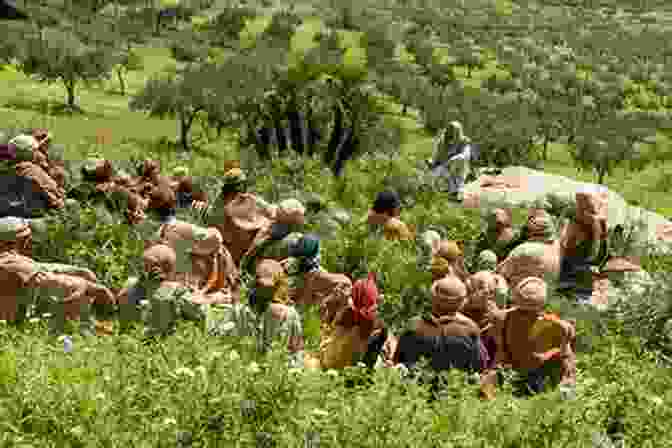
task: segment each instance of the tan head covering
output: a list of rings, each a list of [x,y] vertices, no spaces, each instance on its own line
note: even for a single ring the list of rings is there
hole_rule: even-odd
[[[175,208],[177,203],[176,195],[174,190],[170,186],[167,182],[161,182],[152,190],[151,197],[149,203],[149,208],[153,209],[160,208]]]
[[[385,239],[392,241],[403,240],[410,240],[413,238],[413,234],[406,224],[400,220],[396,218],[389,218],[383,226],[383,232]]]
[[[433,314],[440,316],[445,314],[449,314],[457,312],[463,307],[466,301],[467,289],[464,283],[458,277],[450,276],[434,282],[432,286],[432,302]]]
[[[531,311],[542,312],[544,308],[545,302],[547,295],[547,286],[543,279],[535,277],[527,277],[519,282],[513,289],[511,299],[514,307],[522,311]]]
[[[148,262],[156,262],[161,268],[163,279],[165,280],[175,274],[176,270],[176,263],[177,263],[175,250],[167,245],[157,244],[145,250],[143,254],[143,261]]]
[[[600,240],[606,237],[606,223],[608,216],[608,194],[603,191],[586,189],[576,193],[576,222],[592,228],[594,234],[593,237],[596,240]]]
[[[281,264],[275,260],[265,259],[257,263],[256,272],[256,283],[258,287],[274,288],[273,302],[285,304],[289,303],[289,293],[288,278]]]
[[[465,308],[474,309],[486,309],[489,300],[495,300],[495,296],[497,287],[497,280],[494,273],[486,271],[481,271],[474,274],[470,277],[470,296],[468,301],[465,305]]]
[[[439,243],[436,255],[450,261],[462,256],[462,252],[457,243],[457,242],[450,240],[444,240]]]

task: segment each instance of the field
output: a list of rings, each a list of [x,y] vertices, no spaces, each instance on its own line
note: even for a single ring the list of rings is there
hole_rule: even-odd
[[[508,389],[499,390],[496,401],[484,402],[477,399],[478,387],[460,374],[449,375],[442,399],[429,403],[427,389],[401,380],[395,371],[378,370],[368,383],[361,369],[321,373],[286,370],[281,349],[262,359],[251,348],[250,341],[214,340],[193,324],[181,324],[178,333],[159,345],[141,345],[139,330],[86,340],[74,334],[74,351],[64,354],[62,340],[48,340],[45,320],[35,319],[19,328],[0,322],[0,447],[245,447],[249,446],[376,447],[601,447],[594,438],[605,433],[622,433],[627,447],[672,447],[669,428],[672,417],[672,377],[664,356],[612,315],[587,314],[580,328],[577,399],[565,402],[557,391],[526,400],[514,399]],[[127,95],[120,95],[116,78],[78,89],[78,103],[84,114],[55,112],[66,96],[62,85],[39,83],[7,64],[0,71],[0,119],[9,127],[43,127],[51,130],[55,142],[65,145],[67,160],[77,161],[97,153],[113,161],[134,157],[160,159],[164,172],[183,164],[195,175],[217,175],[223,161],[240,158],[237,129],[227,128],[220,138],[208,138],[198,122],[192,131],[193,148],[186,156],[172,144],[180,134],[176,118],[149,118],[146,113],[129,110],[129,99],[141,90],[150,77],[176,64],[163,37],[154,37],[136,50],[145,67],[127,74]],[[385,184],[414,177],[419,162],[431,156],[433,135],[423,125],[421,112],[410,106],[406,115],[397,101],[388,95],[382,102],[386,122],[402,129],[398,155],[389,158],[363,157],[349,161],[342,179],[334,178],[318,159],[278,160],[260,165],[254,189],[271,201],[301,191],[318,193],[330,204],[348,209],[356,219],[365,215],[374,194]],[[99,236],[120,245],[106,253],[74,236],[48,258],[67,257],[63,262],[84,263],[115,288],[134,270],[127,257],[138,257],[138,245],[122,243],[128,235],[126,226],[98,224],[92,214],[79,218]],[[412,249],[403,247],[386,259],[388,245],[366,242],[351,228],[336,239],[323,242],[327,269],[337,272],[367,256],[369,270],[388,270],[390,290],[384,293],[399,298],[412,276],[403,273],[415,263],[404,258]],[[672,161],[662,161],[635,172],[619,165],[604,183],[631,203],[672,216]],[[480,229],[478,214],[447,203],[438,192],[422,192],[403,213],[404,220],[419,227],[438,223],[460,238],[475,237]],[[595,183],[595,174],[577,169],[565,142],[553,142],[543,171]],[[292,39],[293,50],[311,48],[313,36],[325,25],[319,15],[305,20]],[[320,326],[315,311],[310,309],[304,322],[308,352],[317,349]],[[457,69],[465,83],[477,87],[499,68],[493,60],[467,78],[466,69]],[[253,42],[270,22],[270,16],[249,22],[240,40]],[[345,46],[358,47],[357,33],[341,30]],[[295,169],[302,170],[301,185],[296,185]],[[661,131],[662,148],[669,151],[667,139]]]

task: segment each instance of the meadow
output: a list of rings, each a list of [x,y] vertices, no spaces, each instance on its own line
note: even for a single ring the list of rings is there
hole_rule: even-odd
[[[177,333],[159,344],[141,344],[140,328],[91,339],[73,335],[73,352],[64,352],[62,340],[48,339],[45,320],[36,318],[20,327],[0,323],[0,447],[301,447],[445,447],[478,448],[602,447],[596,440],[607,433],[623,435],[627,447],[672,447],[668,422],[672,421],[672,376],[665,358],[611,315],[590,314],[580,326],[577,399],[566,401],[556,390],[527,400],[513,398],[509,389],[501,389],[493,402],[478,400],[478,385],[458,373],[447,375],[442,398],[432,402],[425,387],[402,381],[397,372],[382,368],[371,375],[361,368],[322,372],[286,370],[281,347],[262,359],[253,351],[251,341],[211,339],[197,325],[182,323]],[[164,172],[183,164],[196,176],[216,176],[223,161],[248,157],[237,146],[237,130],[228,128],[218,140],[195,124],[193,150],[187,153],[174,149],[178,129],[176,119],[157,119],[129,110],[129,99],[154,74],[177,64],[160,37],[137,49],[145,67],[128,75],[126,96],[119,94],[116,79],[81,88],[77,100],[84,114],[66,114],[55,111],[66,95],[62,86],[41,84],[7,65],[0,70],[0,119],[13,128],[43,127],[52,131],[54,141],[66,146],[66,160],[77,161],[98,154],[112,161],[136,157],[161,160]],[[320,194],[329,204],[347,209],[356,220],[365,215],[375,193],[384,185],[415,177],[417,164],[431,156],[433,136],[426,130],[416,109],[402,115],[399,103],[385,97],[386,119],[403,129],[398,158],[363,157],[349,161],[342,179],[333,178],[317,158],[279,159],[258,167],[253,188],[270,201],[307,192]],[[62,224],[50,230],[50,249],[36,250],[44,258],[87,265],[109,286],[119,287],[127,276],[137,272],[141,244],[130,241],[127,225],[99,223],[96,213],[84,211],[80,217],[69,217],[75,224]],[[351,225],[336,239],[323,242],[325,265],[331,271],[353,270],[361,277],[367,269],[386,272],[384,294],[399,303],[408,283],[424,277],[406,272],[414,267],[413,248],[367,241],[360,230]],[[630,202],[671,217],[672,161],[662,161],[635,173],[619,167],[606,179],[606,185]],[[433,224],[442,226],[456,239],[476,238],[481,229],[479,214],[447,202],[439,192],[422,192],[403,211],[404,220],[420,228]],[[544,171],[594,183],[594,174],[576,169],[564,143],[552,143],[549,157],[541,166]],[[317,15],[300,26],[292,43],[295,48],[308,48],[322,24]],[[305,325],[308,351],[317,349],[320,326],[314,309],[307,311]],[[252,40],[267,27],[268,20],[259,19],[249,23],[240,40]],[[463,79],[476,86],[497,70],[495,62]],[[72,228],[92,230],[96,241],[78,240]],[[342,31],[347,46],[357,47],[357,33]],[[111,248],[106,251],[95,250],[108,241]],[[516,224],[522,223],[523,212],[516,213]],[[422,297],[404,298],[415,303]]]

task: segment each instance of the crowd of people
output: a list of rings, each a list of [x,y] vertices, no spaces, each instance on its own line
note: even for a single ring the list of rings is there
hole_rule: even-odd
[[[487,228],[476,243],[477,267],[470,273],[465,266],[463,247],[431,230],[418,235],[403,222],[400,196],[390,189],[377,194],[362,225],[369,225],[371,238],[416,241],[432,275],[430,315],[409,317],[408,327],[395,336],[376,313],[381,298],[376,272],[360,279],[324,270],[320,258],[320,237],[305,232],[306,206],[294,198],[271,204],[250,191],[245,172],[235,163],[227,165],[220,194],[213,201],[193,187],[193,181],[183,172],[162,176],[158,162],[146,160],[140,177],[116,173],[110,161],[94,159],[83,168],[98,191],[120,191],[128,197],[128,222],[135,223],[150,218],[159,222],[156,234],[145,242],[143,273],[116,292],[99,283],[95,274],[86,268],[36,261],[31,258],[31,221],[9,216],[0,219],[0,273],[3,283],[0,301],[0,320],[20,321],[35,313],[49,312],[51,333],[62,334],[65,319],[78,319],[83,335],[95,335],[97,326],[91,304],[109,304],[118,307],[120,323],[143,322],[147,338],[169,335],[181,319],[203,322],[209,336],[255,337],[259,351],[267,351],[276,340],[288,351],[290,367],[312,369],[340,369],[361,363],[370,368],[395,368],[409,375],[425,357],[433,371],[459,369],[479,375],[482,397],[490,400],[509,369],[518,372],[524,392],[537,393],[548,387],[574,388],[576,380],[576,323],[544,311],[551,285],[559,284],[569,301],[590,305],[592,290],[590,276],[598,266],[616,274],[642,271],[638,265],[623,254],[614,257],[607,252],[606,199],[600,192],[584,191],[577,193],[574,217],[559,236],[557,219],[540,206],[530,207],[526,224],[514,230],[511,209],[494,209],[489,214]],[[319,351],[305,352],[302,318],[306,305],[319,305],[321,325]],[[185,204],[202,212],[207,224],[198,225],[177,219],[176,210]],[[21,136],[25,145],[36,145],[28,136]],[[458,125],[455,130],[458,139],[465,140]],[[457,195],[463,186],[457,181]]]

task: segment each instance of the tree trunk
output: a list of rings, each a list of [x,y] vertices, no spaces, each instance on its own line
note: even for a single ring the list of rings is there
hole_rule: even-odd
[[[117,71],[117,75],[120,87],[120,94],[125,96],[126,95],[126,91],[125,80],[123,74],[123,68],[119,68],[115,71]]]
[[[66,80],[64,83],[67,94],[67,106],[72,109],[76,109],[76,97],[75,95],[76,81],[72,80]]]
[[[182,111],[180,114],[180,144],[184,150],[189,150],[189,134],[195,117],[197,112],[193,112],[191,113]]]
[[[607,170],[603,167],[598,167],[598,184],[602,185],[605,177],[606,176],[606,172]]]

